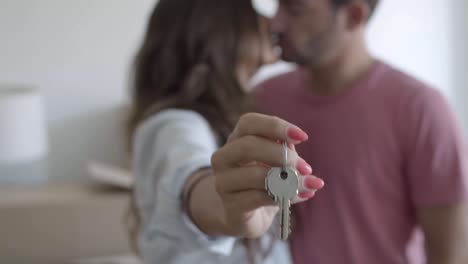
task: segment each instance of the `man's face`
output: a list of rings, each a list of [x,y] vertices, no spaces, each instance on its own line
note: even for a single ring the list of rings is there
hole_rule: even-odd
[[[272,31],[278,34],[278,40],[282,50],[282,57],[285,61],[294,62],[303,65],[319,65],[325,63],[337,55],[343,45],[345,33],[344,21],[338,14],[330,0],[279,0],[279,7],[276,15],[272,20]]]

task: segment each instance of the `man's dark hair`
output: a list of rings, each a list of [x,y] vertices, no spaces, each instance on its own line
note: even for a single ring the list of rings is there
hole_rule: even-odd
[[[363,0],[368,3],[371,11],[371,15],[372,15],[376,7],[379,2],[379,0]],[[337,7],[338,7],[342,5],[346,4],[351,0],[332,0],[333,4]]]

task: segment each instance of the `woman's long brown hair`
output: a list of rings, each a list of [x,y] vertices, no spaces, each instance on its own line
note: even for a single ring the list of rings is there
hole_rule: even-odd
[[[219,144],[223,146],[241,114],[250,109],[243,85],[238,79],[239,67],[248,66],[259,67],[262,61],[261,51],[265,37],[261,31],[260,18],[252,7],[251,0],[160,0],[150,17],[143,43],[136,57],[133,76],[132,95],[132,108],[128,124],[129,144],[130,148],[135,129],[149,117],[165,109],[172,108],[193,110],[205,117],[219,138]],[[131,238],[135,247],[140,223],[137,209],[132,195],[130,215],[130,228]],[[252,252],[252,241],[245,242]]]
[[[231,130],[240,114],[246,110],[244,89],[237,76],[239,66],[249,60],[258,65],[261,61],[260,54],[260,31],[259,18],[252,6],[250,0],[160,0],[150,18],[143,44],[136,57],[132,93],[133,103],[129,126],[130,137],[132,137],[136,127],[149,116],[167,108],[177,108],[194,110],[202,114],[210,123],[220,137],[225,138]]]

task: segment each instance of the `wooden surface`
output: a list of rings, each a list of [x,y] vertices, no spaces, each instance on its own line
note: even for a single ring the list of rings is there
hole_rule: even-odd
[[[127,192],[74,184],[75,185],[52,185],[37,187],[0,187],[0,263],[63,263],[68,260],[72,259],[120,254],[124,254],[130,252],[126,228],[123,220],[129,204],[129,193]]]

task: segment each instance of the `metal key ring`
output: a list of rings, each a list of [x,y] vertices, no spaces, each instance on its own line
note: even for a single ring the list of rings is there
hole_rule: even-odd
[[[282,163],[281,166],[282,171],[285,172],[287,169],[288,150],[288,147],[286,141],[284,141],[282,145],[283,147]]]

